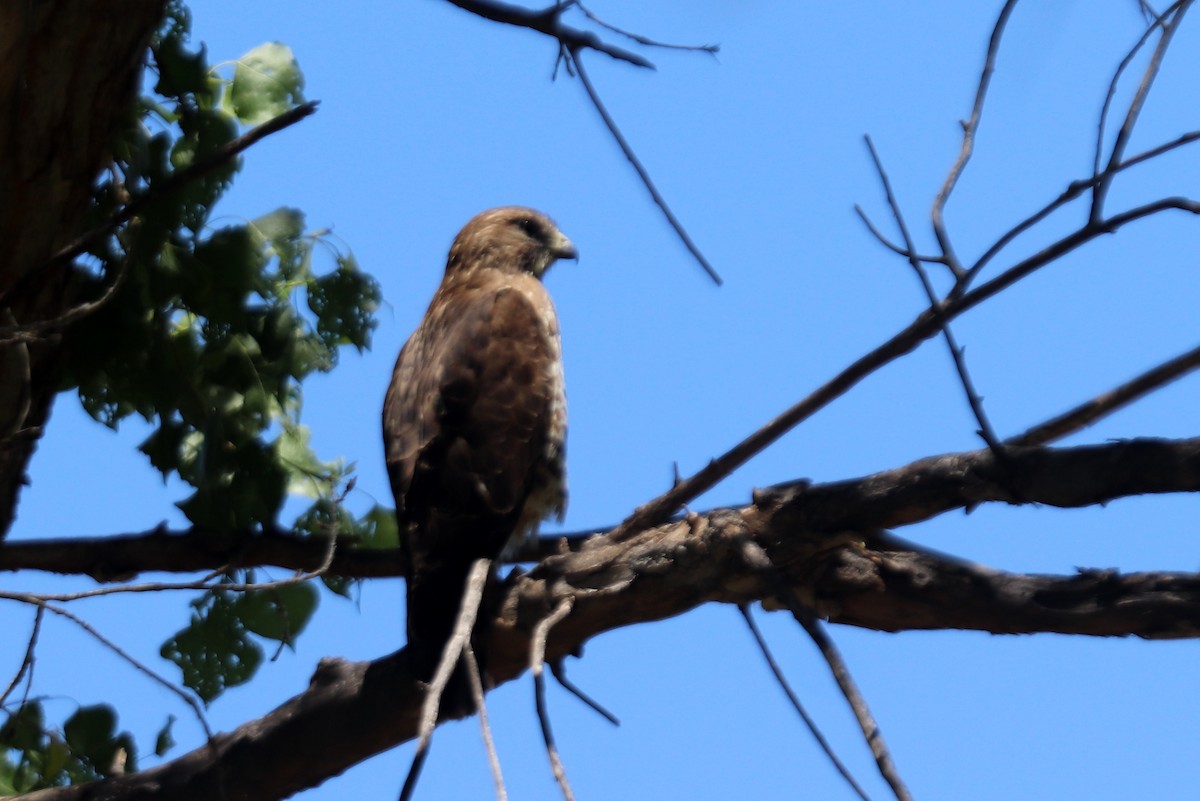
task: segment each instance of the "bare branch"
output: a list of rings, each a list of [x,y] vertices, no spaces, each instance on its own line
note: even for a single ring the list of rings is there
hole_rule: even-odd
[[[760,574],[772,589],[777,599],[787,607],[816,644],[828,664],[836,682],[851,708],[875,759],[880,773],[891,788],[898,801],[913,801],[896,769],[883,736],[864,698],[850,674],[847,666],[835,645],[821,626],[813,611],[800,602],[792,588],[784,579],[763,548],[749,538],[743,538],[740,543],[742,556],[750,567]]]
[[[550,663],[551,673],[562,687],[614,726],[620,726],[620,721],[616,716],[597,702],[571,681],[567,678],[563,661],[559,659]]]
[[[22,661],[17,672],[6,689],[0,695],[0,707],[3,707],[12,691],[18,686],[28,672],[32,681],[32,671],[35,660],[35,651],[40,632],[45,610],[44,606],[39,605],[36,609],[33,626]]]
[[[750,608],[744,604],[740,604],[738,608],[775,679],[798,714],[822,750],[838,772],[863,801],[870,801],[869,797],[857,782],[844,764],[838,757],[816,723],[810,716],[793,690],[771,652],[752,615]]]
[[[934,263],[947,264],[946,258],[942,256],[926,256],[915,254],[892,242],[877,228],[860,205],[855,204],[854,211],[867,228],[869,233],[886,248],[907,259],[912,257],[923,263]]]
[[[497,801],[507,801],[508,796],[503,778],[500,762],[489,723],[486,709],[485,694],[477,658],[468,635],[462,651],[462,658],[466,666],[466,672],[478,717],[489,765],[496,791]]]
[[[489,559],[478,559],[473,563],[464,587],[464,591],[452,636],[444,645],[440,660],[424,695],[419,722],[417,750],[400,795],[400,801],[407,801],[415,790],[417,779],[428,752],[434,728],[438,720],[441,698],[448,684],[456,663],[462,659],[478,614],[483,593],[492,564]]]
[[[639,176],[643,183],[677,235],[694,258],[715,283],[719,286],[724,282],[693,241],[669,207],[653,182],[648,172],[642,164],[608,112],[591,82],[583,66],[577,49],[569,49],[569,57],[591,101],[620,148]]]
[[[603,42],[593,33],[581,30],[562,24],[561,15],[568,6],[556,4],[541,11],[535,11],[495,0],[447,0],[453,5],[487,19],[533,30],[554,38],[569,50],[591,49],[642,68],[654,69],[654,65],[640,55]]]
[[[88,576],[102,583],[126,580],[143,572],[162,571],[190,573],[220,569],[269,565],[316,575],[330,552],[330,541],[315,537],[303,537],[286,531],[230,530],[219,531],[201,528],[173,531],[161,526],[147,531],[109,536],[10,541],[0,548],[0,571],[33,570]],[[399,550],[357,549],[337,548],[326,572],[336,575],[360,578],[401,576],[405,574],[405,563]],[[195,582],[188,582],[182,588],[195,588]]]
[[[326,554],[322,564],[312,571],[298,574],[288,578],[269,582],[235,583],[216,580],[218,576],[225,574],[228,565],[223,565],[220,571],[198,582],[155,582],[104,587],[72,593],[54,593],[31,595],[10,593],[0,590],[0,598],[17,599],[32,597],[44,602],[67,602],[117,594],[188,590],[238,592],[253,592],[276,589],[309,581],[326,573],[333,561],[337,540],[335,536],[329,536],[326,548]]]
[[[915,257],[915,245],[904,220],[902,212],[893,192],[888,175],[869,135],[864,139],[884,189],[887,202],[903,238],[908,261],[917,275],[926,296],[930,309],[939,325],[970,407],[979,426],[978,434],[1002,462],[1005,456],[1003,448],[983,408],[982,399],[977,392],[966,366],[963,351],[959,346],[942,311],[942,303],[937,295],[921,261]],[[950,265],[956,276],[961,279],[962,271],[951,260]]]
[[[950,268],[961,281],[963,268],[954,250],[945,226],[944,215],[945,206],[973,152],[974,142],[981,119],[987,93],[1005,26],[1016,4],[1016,0],[1007,0],[1000,13],[991,35],[970,118],[962,123],[963,139],[960,152],[934,202],[931,215],[934,233]]]
[[[534,681],[536,709],[544,742],[554,777],[559,786],[565,801],[574,801],[575,797],[568,781],[565,769],[558,752],[550,723],[545,697],[544,665],[545,661],[546,641],[551,629],[571,612],[575,600],[569,596],[559,604],[550,615],[537,623],[531,642],[530,665]]]
[[[42,337],[49,331],[62,329],[98,311],[110,302],[124,283],[134,259],[134,245],[131,244],[125,258],[118,269],[115,277],[94,300],[71,307],[54,318],[27,323],[0,327],[0,347],[9,342],[29,342]],[[136,237],[131,235],[131,241],[136,243]]]
[[[1177,29],[1192,0],[1182,0],[1174,5],[1173,10],[1163,14],[1155,24],[1161,31],[1161,35],[1143,75],[1142,80],[1127,110],[1126,116],[1111,150],[1108,165],[1110,169],[1121,162],[1139,116],[1160,69],[1162,61]],[[1092,201],[1089,221],[1095,223],[1103,217],[1105,200],[1111,185],[1111,178],[1098,182],[1092,191]]]
[[[1017,436],[1007,440],[1006,444],[1018,446],[1034,446],[1047,444],[1087,427],[1110,414],[1200,367],[1200,346],[1150,369],[1135,378]]]
[[[98,631],[86,621],[66,609],[44,601],[35,595],[5,592],[2,597],[35,606],[39,611],[39,622],[41,610],[45,610],[69,620],[121,659],[146,676],[178,697],[191,709],[204,732],[207,740],[211,742],[214,737],[200,705],[194,697],[157,673],[125,651]]]
[[[666,520],[680,507],[714,486],[781,436],[836,399],[881,367],[909,353],[940,330],[939,317],[932,311],[926,311],[893,337],[851,364],[816,390],[697,472],[658,497],[639,507],[611,533],[619,539]],[[1200,203],[1186,198],[1174,197],[1155,201],[1095,223],[1090,223],[1040,250],[967,294],[951,298],[938,309],[942,319],[949,321],[1008,288],[1019,281],[1101,235],[1113,233],[1125,225],[1167,210],[1180,210],[1200,215]]]
[[[1147,18],[1148,26],[1139,38],[1122,59],[1110,80],[1102,106],[1097,126],[1097,133],[1093,163],[1093,176],[1099,175],[1102,170],[1101,163],[1103,159],[1104,141],[1109,113],[1121,78],[1128,67],[1156,29],[1161,26],[1162,20],[1159,15],[1155,14]],[[1173,11],[1174,6],[1167,11]]]
[[[674,49],[688,51],[702,51],[714,55],[720,50],[719,45],[681,45],[665,43],[651,39],[612,25],[599,18],[589,9],[577,0],[564,5],[572,5],[579,9],[588,19],[600,26],[629,39],[643,46],[667,49]]]

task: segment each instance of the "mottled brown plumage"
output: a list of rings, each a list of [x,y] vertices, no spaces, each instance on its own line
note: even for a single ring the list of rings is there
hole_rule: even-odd
[[[383,429],[387,466],[397,509],[401,540],[407,556],[408,637],[418,675],[428,681],[454,625],[467,573],[476,558],[497,558],[506,546],[519,544],[549,513],[563,514],[566,502],[564,467],[566,412],[558,327],[554,306],[540,279],[555,259],[576,257],[575,249],[547,217],[530,208],[506,207],[480,213],[461,230],[451,248],[443,280],[423,319],[399,354],[384,404]],[[446,695],[461,707],[465,676],[460,673]],[[473,639],[483,646],[479,627]]]

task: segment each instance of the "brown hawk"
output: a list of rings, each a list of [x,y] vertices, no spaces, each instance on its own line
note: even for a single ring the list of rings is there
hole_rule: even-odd
[[[417,677],[428,681],[452,632],[470,566],[478,558],[496,559],[506,547],[520,545],[552,511],[561,519],[566,503],[564,451],[567,422],[559,332],[555,308],[540,279],[555,260],[578,258],[574,246],[545,215],[529,208],[505,207],[479,213],[457,234],[449,253],[444,276],[421,322],[399,354],[383,408],[383,433],[387,467],[396,504],[401,543],[407,558],[407,635]],[[447,690],[447,701],[467,712],[466,675],[459,668]],[[482,667],[485,643],[478,624],[473,637]]]

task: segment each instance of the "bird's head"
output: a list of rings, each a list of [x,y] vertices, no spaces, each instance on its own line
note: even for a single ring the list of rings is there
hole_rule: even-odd
[[[578,253],[571,241],[561,233],[551,219],[536,210],[523,207],[500,207],[480,213],[467,223],[456,237],[450,251],[446,270],[448,275],[453,272],[486,268],[498,269],[507,272],[527,272],[540,279],[549,267],[558,259],[578,259]]]

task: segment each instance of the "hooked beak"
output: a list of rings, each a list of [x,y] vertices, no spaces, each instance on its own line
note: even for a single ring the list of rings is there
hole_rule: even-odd
[[[576,248],[572,242],[564,235],[560,232],[556,232],[555,238],[551,245],[550,251],[555,259],[566,259],[578,261],[579,256]]]

